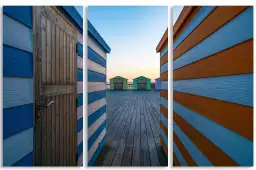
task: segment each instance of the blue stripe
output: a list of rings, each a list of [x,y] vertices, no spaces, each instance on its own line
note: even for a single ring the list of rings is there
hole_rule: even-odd
[[[167,110],[168,108],[168,100],[167,100],[162,97],[160,97],[160,104],[166,108]]]
[[[31,28],[32,28],[32,6],[3,6],[3,13],[11,17],[27,26]]]
[[[162,114],[160,114],[160,119],[164,124],[167,129],[168,129],[168,121],[164,115]]]
[[[23,77],[32,78],[33,76],[33,54],[31,53],[20,50],[6,45],[3,45],[3,76],[6,77]]]
[[[88,166],[93,166],[93,165],[101,152],[102,149],[106,143],[106,134],[103,139],[99,145],[99,147],[97,149],[94,153],[91,159],[88,164]]]
[[[174,101],[173,107],[175,112],[178,114],[185,120],[212,142],[230,157],[241,166],[252,166],[253,164],[253,142],[241,136],[206,118],[181,105]]]
[[[83,81],[83,69],[77,68],[77,81]]]
[[[166,63],[160,67],[160,70],[162,74],[163,72],[168,71],[168,62]]]
[[[100,35],[94,27],[90,22],[88,19],[88,29],[89,35],[91,34],[92,36],[90,37],[93,37],[98,43],[99,41],[99,44],[103,47],[105,52],[108,53],[110,53],[111,50],[109,46],[108,45]]]
[[[29,52],[33,52],[33,34],[32,29],[31,29],[19,22],[13,19],[6,15],[3,15],[3,42],[4,44]]]
[[[183,166],[187,166],[187,164],[182,155],[175,143],[174,141],[173,144],[173,151],[174,151],[176,155],[178,160],[179,160],[179,163]]]
[[[106,120],[104,120],[104,121],[93,134],[88,140],[88,150],[90,150],[90,149],[94,143],[97,139],[100,134],[106,127]]]
[[[56,8],[60,9],[61,7],[61,10],[60,10],[70,22],[72,22],[77,29],[78,29],[80,33],[83,33],[83,16],[80,15],[74,6],[60,6]]]
[[[5,139],[13,135],[25,130],[33,127],[33,104],[27,104],[25,105],[3,109],[3,139]]]
[[[174,131],[181,141],[193,159],[196,163],[197,165],[202,166],[212,166],[211,162],[210,162],[196,146],[182,131],[178,125],[174,122],[173,123],[173,127]]]
[[[168,139],[163,130],[161,128],[160,130],[160,134],[162,137],[166,146],[168,147]]]
[[[28,154],[33,151],[34,145],[33,147],[34,135],[33,133],[34,129],[32,128],[26,130],[12,136],[4,140],[3,141],[3,164],[4,166],[8,166],[12,165],[21,159]]]
[[[33,103],[34,99],[33,98],[34,93],[33,88],[33,79],[31,78],[24,78],[8,77],[4,77],[3,80],[3,106],[4,108],[8,108],[22,105],[27,104]]]
[[[168,50],[168,43],[167,43],[163,50],[160,52],[160,58],[162,58]]]
[[[103,106],[96,111],[90,115],[88,117],[88,127],[89,127],[105,113],[106,113],[106,105]]]
[[[28,154],[14,164],[12,165],[15,166],[33,166],[33,152],[32,152]]]
[[[78,120],[77,121],[77,132],[80,132],[83,128],[83,117],[82,117]]]
[[[83,93],[79,94],[77,94],[77,108],[81,106],[82,104],[83,106]]]
[[[168,90],[168,81],[161,81],[161,89],[164,90]]]
[[[201,7],[197,14],[194,17],[192,21],[188,24],[186,28],[182,33],[176,40],[173,45],[173,49],[174,49],[178,46],[179,46],[182,41],[188,36],[189,36],[190,33],[204,20],[215,8],[215,6],[203,6],[205,7]]]
[[[106,90],[101,90],[103,91],[99,91],[88,93],[88,104],[90,104],[96,101],[106,97]]]
[[[83,57],[83,45],[81,45],[81,44],[77,42],[77,47],[78,51],[77,49],[78,55],[78,56]]]
[[[88,70],[88,81],[91,82],[106,82],[106,75],[99,73],[98,73],[94,71]]]
[[[250,7],[242,13],[226,24],[214,33],[212,34],[201,42],[185,53],[173,62],[173,69],[175,70],[179,68],[209,56],[214,54],[238,44],[250,39],[253,37],[253,9],[254,8]]]
[[[83,142],[81,142],[77,147],[77,152],[79,158],[83,152]]]
[[[226,76],[216,77],[205,78],[186,80],[182,80],[174,81],[173,83],[173,87],[174,91],[177,91],[192,94],[206,97],[225,101],[240,104],[249,106],[253,106],[253,74],[243,74],[239,75]]]
[[[88,59],[89,59],[97,63],[106,68],[106,60],[97,53],[92,49],[89,47],[88,48]]]

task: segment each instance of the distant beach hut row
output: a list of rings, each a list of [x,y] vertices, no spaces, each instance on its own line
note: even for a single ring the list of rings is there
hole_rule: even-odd
[[[109,87],[107,87],[107,89],[112,90],[151,90],[152,88],[151,83],[151,79],[148,78],[143,76],[140,76],[134,79],[132,83],[128,83],[128,79],[125,78],[120,76],[117,76],[112,78],[111,77]],[[160,90],[160,78],[156,78],[158,79],[155,79],[155,87],[154,85],[153,89],[158,90]]]

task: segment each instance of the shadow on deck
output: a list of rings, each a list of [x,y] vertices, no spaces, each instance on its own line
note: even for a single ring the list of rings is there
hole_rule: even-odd
[[[159,92],[151,91],[107,91],[107,142],[95,163],[94,166],[167,166],[168,162],[160,143],[160,103],[159,105],[160,96]]]

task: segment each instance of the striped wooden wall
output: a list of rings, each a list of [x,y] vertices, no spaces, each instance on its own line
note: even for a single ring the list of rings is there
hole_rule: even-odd
[[[77,34],[77,75],[77,151],[78,159],[77,164],[78,166],[82,166],[83,164],[83,36],[79,31]]]
[[[174,165],[179,166],[253,166],[253,7],[244,7],[238,6],[234,7],[222,6],[217,7],[209,6],[201,7],[185,7],[174,26],[173,50],[173,95],[174,133],[173,137],[174,141],[173,148]]]
[[[168,157],[168,29],[167,29],[164,34],[162,38],[157,47],[157,52],[160,52],[160,98],[160,113],[161,111],[160,118],[160,141],[164,151],[167,157]]]
[[[33,104],[34,100],[33,91],[33,34],[32,29],[33,25],[32,16],[32,7],[28,6],[21,6],[17,7],[5,6],[3,8],[3,81],[3,166],[29,166],[33,165]]]
[[[107,55],[110,51],[105,50],[101,44],[102,41],[104,41],[89,21],[88,22],[88,41],[87,39],[88,46],[87,50],[88,54],[88,60],[87,58],[88,68],[88,166],[92,166],[96,160],[106,142],[106,67]]]

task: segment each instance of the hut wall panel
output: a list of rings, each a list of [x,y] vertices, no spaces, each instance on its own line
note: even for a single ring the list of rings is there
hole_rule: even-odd
[[[160,52],[160,92],[160,108],[164,108],[164,110],[162,109],[160,109],[160,124],[163,126],[160,126],[160,139],[162,139],[164,141],[161,143],[163,148],[167,148],[167,149],[164,149],[166,155],[168,158],[168,99],[166,96],[168,97],[168,56],[168,38],[164,44],[164,47]],[[163,77],[164,74],[162,73],[167,73],[166,77]],[[161,62],[163,59],[164,61],[165,62]],[[167,111],[164,111],[165,110]]]
[[[78,32],[77,35],[77,49],[78,47],[77,54],[77,150],[78,160],[81,159],[81,158],[83,154],[83,126],[80,124],[83,124],[83,84],[83,36],[82,34]],[[83,166],[82,161],[78,161],[77,164],[79,166]]]
[[[185,158],[188,153],[198,166],[205,166],[209,165],[218,166],[253,166],[253,69],[253,7],[228,7],[220,6],[211,10],[210,7],[201,7],[199,11],[206,10],[209,14],[197,13],[181,32],[177,31],[178,36],[175,41],[173,69],[174,80],[173,84],[174,96],[173,106],[174,112],[174,132],[179,140],[183,143],[185,150],[174,143],[174,153],[177,158],[175,164],[184,166],[190,163]],[[215,17],[222,14],[227,18],[226,20]],[[187,131],[185,124],[190,125],[190,131]],[[211,24],[215,26],[213,32],[212,29]],[[196,26],[189,26],[196,22]]]
[[[87,40],[88,44],[88,60],[87,58],[88,64],[88,166],[92,166],[96,160],[106,141],[104,140],[106,135],[106,77],[106,53],[97,44],[93,42],[95,41],[89,36]]]
[[[34,139],[33,130],[33,101],[34,103],[33,94],[33,42],[32,19],[32,6],[3,6],[3,77],[3,150],[3,165],[6,166],[16,165],[23,166],[33,166],[33,137]]]
[[[160,90],[161,88],[161,83],[160,78],[156,79],[155,80],[155,88],[156,90]]]

